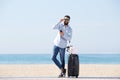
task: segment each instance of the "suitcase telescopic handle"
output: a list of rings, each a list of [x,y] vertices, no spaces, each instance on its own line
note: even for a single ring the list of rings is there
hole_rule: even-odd
[[[72,48],[71,42],[72,41],[68,41],[67,51],[68,53],[71,46]],[[72,54],[71,52],[70,54]]]
[[[71,46],[71,43],[70,45],[71,41],[68,41],[68,46]]]

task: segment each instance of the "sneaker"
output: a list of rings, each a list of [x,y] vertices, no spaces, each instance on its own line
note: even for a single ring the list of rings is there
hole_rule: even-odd
[[[58,76],[59,78],[67,76],[66,75],[66,69],[63,69],[62,67],[60,75]]]
[[[61,73],[58,77],[58,78],[62,78],[65,77],[64,73]]]

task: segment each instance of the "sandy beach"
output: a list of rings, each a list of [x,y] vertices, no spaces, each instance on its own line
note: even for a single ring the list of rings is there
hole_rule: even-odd
[[[54,64],[0,64],[0,77],[44,77],[42,78],[47,77],[57,77],[60,71]],[[79,73],[80,71],[79,75],[80,73],[79,77],[120,77],[120,64],[113,64],[115,65],[111,64],[80,64],[80,69]],[[67,69],[67,64],[66,67]]]

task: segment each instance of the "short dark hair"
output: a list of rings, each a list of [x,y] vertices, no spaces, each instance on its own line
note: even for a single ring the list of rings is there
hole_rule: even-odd
[[[63,16],[66,17],[70,19],[70,16],[68,15]]]

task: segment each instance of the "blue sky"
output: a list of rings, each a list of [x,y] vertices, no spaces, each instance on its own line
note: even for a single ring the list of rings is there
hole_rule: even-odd
[[[57,31],[52,30],[52,26],[58,22],[63,16],[67,14],[71,16],[71,19],[70,24],[73,29],[73,33],[72,44],[77,48],[78,48],[79,53],[120,53],[120,0],[1,0],[0,3],[0,54],[7,53],[5,54],[14,53],[52,53],[53,43],[53,41],[57,33]]]

